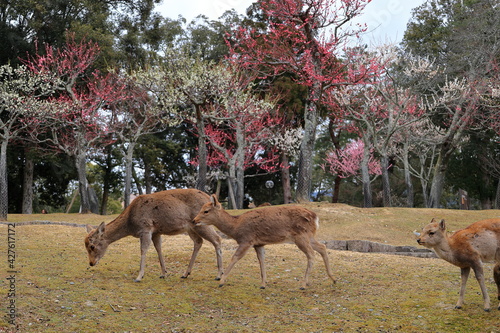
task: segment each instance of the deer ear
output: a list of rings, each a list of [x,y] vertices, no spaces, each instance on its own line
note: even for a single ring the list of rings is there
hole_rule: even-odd
[[[215,194],[214,193],[211,197],[211,202],[213,206],[217,209],[221,209],[222,207]]]
[[[443,219],[439,222],[439,226],[441,230],[445,230],[446,226],[445,224],[445,220]]]
[[[97,233],[98,235],[102,235],[104,233],[105,229],[105,222],[102,222],[97,229]]]
[[[217,198],[216,198],[215,194],[212,194],[210,197],[210,202],[213,203],[211,204],[215,206],[217,202]]]

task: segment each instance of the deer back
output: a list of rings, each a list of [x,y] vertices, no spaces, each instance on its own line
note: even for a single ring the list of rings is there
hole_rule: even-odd
[[[287,240],[292,240],[299,236],[303,235],[314,236],[318,227],[318,222],[317,215],[313,212],[298,206],[270,206],[256,209],[245,213],[237,217],[235,222],[237,226],[237,234],[235,238],[239,238],[254,237],[254,243],[259,243],[266,244],[283,242]]]
[[[485,219],[472,224],[465,229],[459,230],[452,235],[449,242],[452,249],[456,251],[458,255],[463,255],[471,257],[478,256],[484,262],[490,262],[495,260],[500,260],[500,219]]]
[[[133,234],[135,234],[146,228],[158,233],[171,235],[183,232],[192,226],[191,222],[203,205],[211,199],[207,194],[195,189],[176,189],[138,196],[124,212],[128,226],[131,230]]]

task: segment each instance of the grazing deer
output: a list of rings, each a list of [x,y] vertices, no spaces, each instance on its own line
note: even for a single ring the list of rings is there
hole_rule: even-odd
[[[321,254],[329,277],[335,282],[329,265],[329,261],[325,245],[318,242],[315,238],[315,234],[319,226],[319,219],[314,212],[298,206],[266,207],[250,211],[238,216],[232,216],[223,209],[216,196],[212,195],[211,200],[202,207],[199,213],[194,219],[195,225],[214,225],[222,232],[237,241],[238,247],[220,281],[219,287],[223,286],[229,274],[236,262],[242,258],[252,246],[255,249],[260,266],[262,282],[260,289],[266,288],[266,273],[264,259],[264,245],[280,243],[292,240],[307,257],[307,266],[303,283],[301,289],[305,289],[308,284],[308,279],[312,268],[314,256],[314,250]]]
[[[216,279],[220,279],[222,272],[222,261],[221,240],[219,236],[211,226],[194,226],[192,222],[197,213],[203,205],[210,200],[207,194],[194,189],[175,189],[144,195],[138,196],[119,216],[107,225],[103,221],[97,229],[87,225],[88,234],[85,239],[85,245],[88,252],[90,266],[95,266],[103,256],[110,244],[126,236],[133,236],[140,239],[141,254],[140,271],[135,281],[139,282],[144,276],[146,254],[152,240],[158,254],[162,272],[161,278],[165,277],[166,271],[161,249],[161,235],[175,235],[187,232],[194,243],[194,249],[187,269],[181,278],[186,278],[190,273],[203,242],[203,238],[212,243],[215,249],[217,258],[218,272]]]
[[[458,231],[449,237],[446,232],[444,219],[439,222],[433,219],[424,229],[417,240],[419,244],[434,250],[439,257],[461,268],[461,287],[458,301],[455,308],[459,309],[463,307],[464,301],[464,297],[467,279],[472,268],[479,283],[484,301],[484,311],[490,311],[490,301],[485,284],[483,269],[483,262],[496,262],[494,269],[494,277],[498,290],[498,298],[500,301],[500,219],[487,219],[476,222],[464,229]]]

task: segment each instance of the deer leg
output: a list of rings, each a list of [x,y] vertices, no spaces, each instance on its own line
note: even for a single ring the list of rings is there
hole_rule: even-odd
[[[185,272],[181,277],[182,278],[187,278],[190,274],[196,258],[201,247],[203,243],[203,239],[199,235],[192,231],[188,231],[189,237],[193,240],[194,244],[193,253],[192,253],[190,261],[187,268]]]
[[[497,286],[498,294],[498,300],[500,300],[500,262],[495,265],[493,270],[494,276],[494,280]],[[500,310],[500,305],[499,303],[498,310]]]
[[[162,256],[162,252],[161,245],[162,247],[161,240],[161,234],[156,233],[152,235],[152,240],[155,248],[157,252],[161,268],[161,273],[160,278],[165,278],[166,272],[164,257]]]
[[[314,251],[309,241],[301,237],[302,238],[299,238],[295,239],[295,243],[302,252],[306,255],[307,259],[307,265],[303,282],[302,287],[299,289],[304,290],[309,284],[309,276],[312,269],[314,257]]]
[[[219,287],[222,287],[225,283],[226,280],[229,275],[230,272],[238,260],[239,261],[245,255],[251,246],[250,244],[240,244],[239,246],[232,257],[232,258],[223,275],[220,281]]]
[[[337,283],[330,268],[329,260],[326,248],[327,247],[323,244],[318,242],[315,238],[311,238],[311,241],[310,241],[312,248],[322,256],[325,266],[328,275],[333,282],[333,283]]]
[[[198,234],[202,237],[208,241],[213,244],[216,253],[217,261],[218,272],[215,280],[220,280],[223,273],[223,265],[222,254],[221,239],[217,233],[209,226],[199,226],[195,228],[195,229]]]
[[[484,303],[484,310],[488,312],[490,311],[490,299],[485,283],[482,265],[478,264],[473,267],[476,278],[477,279],[480,286],[481,291],[483,295]]]
[[[149,231],[149,233],[143,233],[140,237],[141,256],[140,265],[140,270],[137,277],[136,276],[135,282],[140,282],[144,276],[145,268],[146,257],[147,251],[151,243],[152,239],[152,235]]]
[[[261,281],[261,289],[265,289],[266,287],[267,280],[266,276],[266,272],[264,260],[265,256],[265,251],[264,246],[254,246],[260,266],[262,283]]]
[[[464,298],[466,289],[466,285],[469,275],[470,271],[470,267],[465,267],[467,268],[461,268],[461,286],[459,295],[459,299],[455,307],[457,309],[461,309],[464,303]]]

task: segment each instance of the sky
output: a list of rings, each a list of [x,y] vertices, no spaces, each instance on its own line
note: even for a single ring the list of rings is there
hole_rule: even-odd
[[[363,13],[357,21],[366,23],[368,28],[367,32],[362,36],[363,42],[369,45],[378,45],[388,43],[398,43],[402,40],[406,26],[411,16],[411,10],[425,2],[425,0],[372,0],[366,7]],[[165,17],[176,19],[180,15],[190,21],[200,14],[207,16],[210,20],[216,20],[227,10],[234,9],[240,14],[244,14],[247,7],[248,7],[256,0],[163,0],[163,3],[156,9]]]

